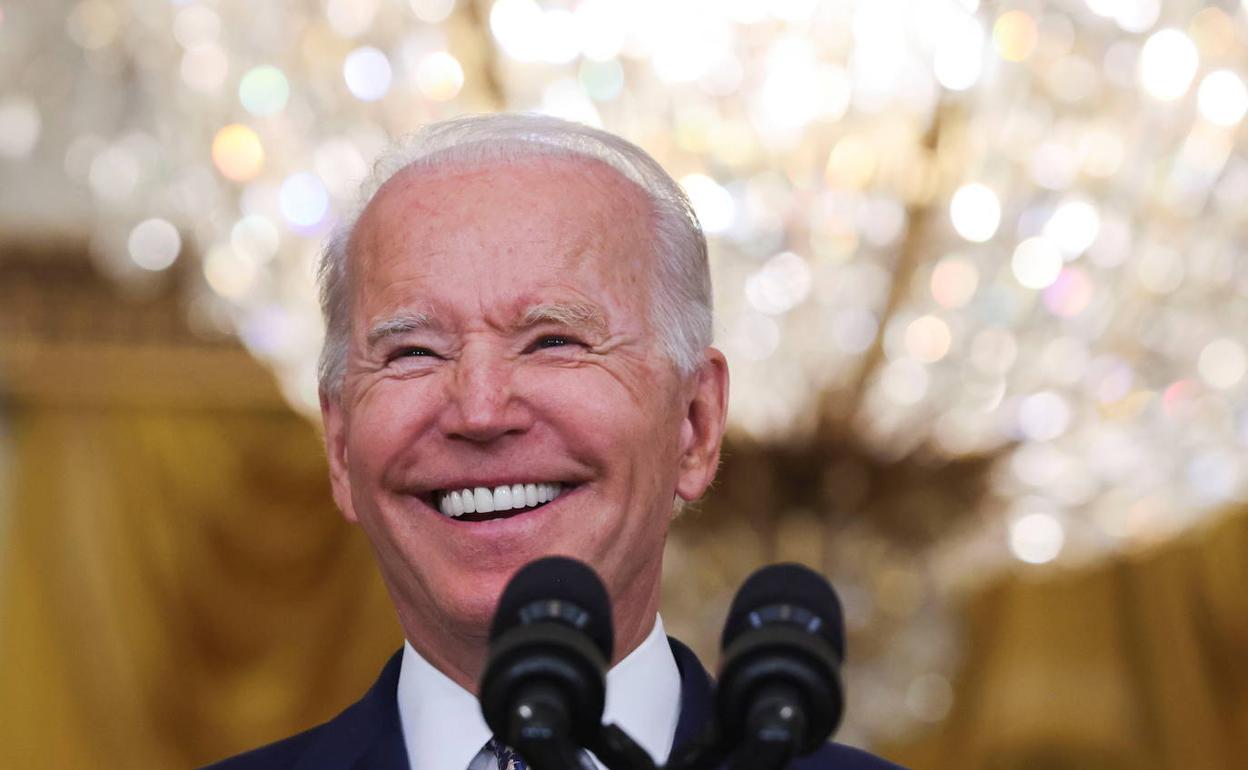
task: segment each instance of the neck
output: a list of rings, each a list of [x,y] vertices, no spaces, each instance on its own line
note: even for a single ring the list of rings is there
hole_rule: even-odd
[[[474,695],[478,694],[478,687],[489,652],[488,636],[483,633],[457,633],[442,628],[443,633],[432,635],[427,632],[433,625],[418,620],[400,617],[407,641],[432,665],[461,687]],[[641,610],[613,618],[616,633],[613,656],[610,663],[612,667],[638,647],[653,630],[658,608],[657,596]]]

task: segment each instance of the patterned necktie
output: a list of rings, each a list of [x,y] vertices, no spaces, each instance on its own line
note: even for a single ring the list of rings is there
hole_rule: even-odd
[[[524,761],[514,750],[493,738],[485,746],[492,752],[496,759],[498,770],[527,770],[527,766]]]

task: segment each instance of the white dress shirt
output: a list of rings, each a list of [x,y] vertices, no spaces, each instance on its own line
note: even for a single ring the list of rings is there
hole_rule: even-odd
[[[482,716],[477,698],[427,662],[409,643],[405,643],[397,691],[398,706],[406,752],[411,770],[475,770],[479,752],[492,735]],[[660,619],[656,616],[654,628],[642,643],[608,672],[603,723],[616,723],[646,750],[657,763],[664,763],[671,751],[680,709],[680,676]]]

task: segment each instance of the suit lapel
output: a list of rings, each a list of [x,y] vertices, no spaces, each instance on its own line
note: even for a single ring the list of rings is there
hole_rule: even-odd
[[[397,706],[397,688],[402,649],[390,658],[378,679],[362,699],[351,706],[331,722],[328,729],[319,735],[294,770],[339,770],[343,768],[368,768],[372,770],[409,770],[403,741]]]
[[[698,659],[690,649],[676,639],[667,637],[681,677],[681,707],[673,745],[673,755],[680,748],[698,739],[707,725],[712,715],[713,702],[711,678]]]
[[[329,729],[318,737],[295,770],[327,770],[331,768],[353,768],[375,770],[408,770],[408,765],[398,712],[397,689],[401,658],[401,649],[389,660],[378,679],[363,698],[334,719]],[[711,679],[692,651],[680,642],[670,637],[669,641],[681,679],[681,707],[674,739],[674,750],[696,739],[704,729],[711,715],[712,701]]]

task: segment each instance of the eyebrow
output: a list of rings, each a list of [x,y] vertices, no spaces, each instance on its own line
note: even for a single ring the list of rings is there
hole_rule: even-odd
[[[366,338],[368,346],[371,349],[384,339],[414,331],[439,328],[437,324],[427,313],[407,313],[382,320],[374,325],[368,332]]]
[[[527,308],[521,320],[521,326],[526,328],[549,322],[587,331],[603,336],[607,335],[608,327],[605,315],[597,306],[587,303],[543,303]]]
[[[605,315],[597,306],[587,303],[541,303],[528,308],[520,319],[519,328],[529,328],[545,323],[554,323],[603,336],[607,335],[608,327]],[[375,348],[383,340],[415,331],[440,329],[441,325],[427,313],[405,313],[378,321],[367,333],[366,339],[369,349]]]

